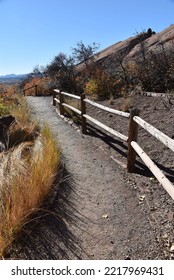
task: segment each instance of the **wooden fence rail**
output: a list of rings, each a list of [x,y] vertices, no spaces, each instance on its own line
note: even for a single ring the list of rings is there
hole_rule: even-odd
[[[174,152],[174,140],[169,137],[139,117],[140,111],[137,109],[133,109],[128,113],[113,109],[102,105],[86,98],[84,93],[79,96],[68,93],[59,91],[60,90],[55,89],[53,95],[53,106],[56,106],[57,102],[59,104],[60,114],[64,116],[64,106],[70,109],[76,113],[81,116],[82,128],[82,133],[87,134],[87,125],[86,120],[88,120],[116,137],[128,143],[127,166],[128,172],[133,172],[135,167],[136,155],[137,153],[143,161],[162,185],[172,198],[174,200],[174,186],[166,177],[163,173],[140,147],[137,142],[138,134],[138,124],[169,148]],[[129,119],[129,125],[128,136],[126,136],[93,118],[86,113],[86,103],[112,114],[120,116]],[[75,99],[80,100],[81,110],[75,108],[65,103],[64,96]],[[58,100],[57,95],[60,95]]]
[[[84,101],[85,102],[89,104],[94,106],[95,107],[96,107],[105,111],[113,114],[122,116],[128,118],[129,118],[130,114],[131,113],[128,113],[121,111],[110,108],[102,105],[90,100],[85,98]]]
[[[81,115],[82,127],[82,133],[84,133],[85,134],[87,130],[86,125],[86,119],[90,121],[96,125],[102,128],[111,134],[124,141],[128,141],[128,137],[103,124],[90,116],[86,114],[86,103],[87,103],[102,110],[106,111],[110,113],[124,117],[129,118],[130,114],[131,113],[128,113],[113,109],[110,108],[97,103],[85,98],[85,94],[81,94],[81,96],[74,95],[69,93],[63,92],[60,91],[55,89],[54,92],[58,93],[59,97],[59,99],[57,99],[55,94],[53,94],[53,105],[56,106],[56,101],[59,105],[60,110],[60,114],[64,115],[64,111],[62,114],[62,107],[66,107],[77,113],[79,115]],[[74,98],[78,100],[81,100],[81,111],[65,103],[64,100],[63,96],[68,96],[66,97]]]
[[[172,198],[174,201],[174,185],[168,180],[164,174],[156,165],[150,158],[141,148],[136,142],[132,141],[131,144],[132,146],[143,161],[150,170],[161,184]]]
[[[105,130],[111,134],[124,141],[127,141],[128,139],[128,137],[124,135],[109,127],[100,122],[93,118],[88,115],[85,114],[84,117],[96,125],[100,127]]]
[[[25,97],[25,93],[28,89],[29,90],[33,88],[35,88],[35,96],[37,96],[38,91],[38,87],[39,86],[35,85],[28,88],[24,89],[23,90],[23,94]]]
[[[139,117],[137,116],[135,116],[134,119],[135,122],[137,123],[152,135],[155,137],[165,145],[173,151],[174,151],[174,140],[169,137],[165,134],[154,127]]]

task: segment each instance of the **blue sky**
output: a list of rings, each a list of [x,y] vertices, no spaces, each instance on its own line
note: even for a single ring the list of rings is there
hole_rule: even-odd
[[[84,44],[90,44],[93,42],[99,43],[101,49],[132,36],[141,31],[151,28],[156,32],[160,32],[174,22],[174,0],[105,0],[37,0],[0,0],[0,75],[14,73],[18,74],[31,72],[36,65],[47,65],[59,52],[63,52],[67,54],[71,54],[71,48],[75,46],[77,42],[82,40]]]

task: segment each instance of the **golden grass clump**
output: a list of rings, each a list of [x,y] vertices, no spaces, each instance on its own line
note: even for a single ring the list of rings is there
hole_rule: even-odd
[[[37,122],[33,120],[31,120],[31,113],[26,101],[23,97],[20,97],[17,104],[16,104],[10,108],[10,110],[11,114],[15,117],[16,123],[15,123],[10,127],[9,134],[9,148],[13,147],[23,142],[29,141],[33,141],[37,136],[40,130],[39,126]]]
[[[10,111],[11,113],[15,118],[17,122],[22,128],[27,127],[28,127],[28,125],[32,123],[33,126],[33,119],[31,123],[31,113],[30,109],[27,104],[26,99],[24,97],[20,97],[20,99],[18,99],[18,103],[13,106],[11,106]]]
[[[57,174],[60,158],[60,150],[48,126],[46,124],[41,130],[37,123],[32,120],[30,110],[27,105],[26,100],[20,96],[16,98],[14,103],[10,101],[9,109],[9,113],[15,117],[16,123],[12,124],[8,132],[9,136],[8,151],[0,153],[0,258],[2,258],[8,247],[12,242],[20,230],[27,222],[31,214],[35,213],[39,209],[46,198],[53,184],[55,177]]]
[[[49,126],[44,126],[36,140],[34,141],[23,142],[6,152],[0,154],[0,256],[2,257],[6,249],[12,242],[14,238],[21,228],[27,221],[29,215],[37,211],[42,204],[49,192],[56,176],[60,159],[60,151],[55,140],[48,127]],[[21,122],[26,128],[27,118],[21,118]],[[19,118],[20,120],[20,113]]]

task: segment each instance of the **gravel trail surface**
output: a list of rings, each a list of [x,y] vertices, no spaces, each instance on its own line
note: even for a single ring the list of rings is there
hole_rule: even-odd
[[[90,135],[82,135],[80,131],[64,121],[55,111],[51,103],[51,97],[27,97],[27,101],[31,107],[32,113],[41,123],[48,123],[61,147],[62,153],[62,160],[64,160],[67,177],[61,185],[51,208],[53,214],[45,215],[25,239],[22,246],[17,247],[17,253],[21,258],[28,259],[158,259],[162,258],[160,247],[156,237],[154,229],[147,216],[142,210],[136,195],[125,181],[124,170],[110,157],[105,152],[100,149],[99,145],[94,145]]]

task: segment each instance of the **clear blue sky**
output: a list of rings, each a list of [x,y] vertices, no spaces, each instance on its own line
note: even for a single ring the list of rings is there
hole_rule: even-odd
[[[174,22],[174,0],[86,0],[0,0],[0,75],[15,73],[16,74],[31,72],[36,65],[47,65],[59,52],[63,52],[67,54],[71,54],[71,48],[75,46],[77,42],[82,41],[86,44],[90,44],[93,42],[99,43],[101,49],[132,36],[137,32],[140,32],[150,27],[156,32],[160,32]]]

